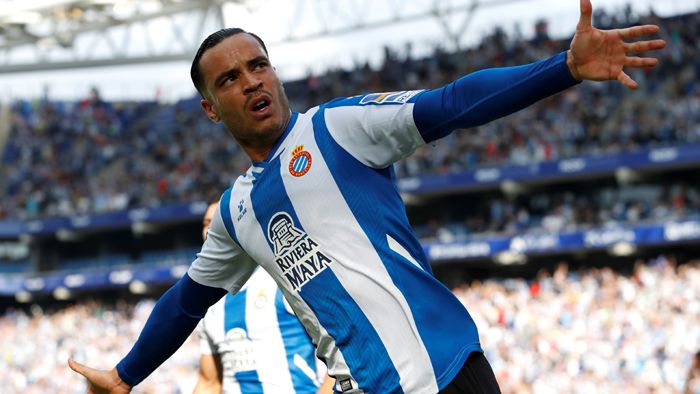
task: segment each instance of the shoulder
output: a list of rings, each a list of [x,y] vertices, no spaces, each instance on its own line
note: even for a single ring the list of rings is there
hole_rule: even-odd
[[[400,91],[388,92],[370,93],[344,98],[337,98],[324,104],[323,108],[352,107],[372,106],[381,105],[400,105],[414,102],[420,93],[425,90],[411,90],[409,91]]]

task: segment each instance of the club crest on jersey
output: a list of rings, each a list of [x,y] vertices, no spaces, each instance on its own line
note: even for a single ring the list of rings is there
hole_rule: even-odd
[[[303,150],[304,146],[300,145],[296,147],[292,153],[292,158],[289,164],[289,170],[290,174],[296,177],[300,177],[306,174],[309,170],[312,162],[312,158],[309,152]]]
[[[402,91],[396,92],[374,93],[366,95],[361,99],[359,103],[360,105],[377,104],[403,104],[407,102],[411,98],[422,91],[420,90],[413,91]]]
[[[268,300],[266,295],[264,289],[261,289],[258,293],[254,301],[254,305],[257,309],[261,309],[266,305]]]
[[[295,291],[299,291],[304,285],[328,267],[333,261],[321,251],[318,244],[302,230],[296,227],[290,215],[285,212],[277,212],[270,220],[268,224],[267,236],[274,249],[275,261],[289,284]]]

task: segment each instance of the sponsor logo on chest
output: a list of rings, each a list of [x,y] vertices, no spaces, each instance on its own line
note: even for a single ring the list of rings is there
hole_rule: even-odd
[[[273,245],[276,263],[282,272],[285,279],[294,290],[298,291],[307,283],[328,267],[333,261],[320,250],[318,243],[300,229],[295,227],[291,217],[285,212],[278,212],[271,219],[268,225],[268,234],[269,240]]]
[[[249,338],[245,330],[239,327],[231,329],[225,333],[225,337],[218,347],[218,353],[221,354],[222,365],[225,372],[231,375],[243,371],[251,371],[257,369],[257,364],[255,356],[255,351],[253,343]]]

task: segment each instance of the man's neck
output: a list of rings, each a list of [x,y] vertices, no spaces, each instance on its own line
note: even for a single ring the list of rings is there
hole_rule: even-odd
[[[278,140],[282,137],[289,124],[291,120],[291,111],[290,111],[284,124],[276,134],[270,141],[266,141],[258,146],[252,146],[247,144],[243,144],[239,143],[244,151],[250,158],[253,162],[261,162],[266,160],[272,152],[271,152],[273,148],[277,145]]]
[[[270,154],[271,150],[274,145],[274,141],[272,144],[269,144],[265,147],[248,147],[242,146],[242,148],[247,155],[249,156],[252,161],[257,162],[261,162],[266,160]]]

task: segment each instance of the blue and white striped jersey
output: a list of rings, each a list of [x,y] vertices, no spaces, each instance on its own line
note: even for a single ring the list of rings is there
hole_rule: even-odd
[[[208,310],[205,318],[201,320],[197,329],[203,354],[218,354],[221,358],[223,369],[222,393],[227,394],[262,394],[266,393],[279,394],[312,394],[316,392],[325,374],[326,368],[315,358],[315,350],[309,336],[284,299],[275,282],[264,270],[258,268],[238,294],[228,294]]]
[[[367,95],[335,100],[301,114],[294,113],[288,126],[265,162],[257,162],[224,193],[202,250],[188,272],[190,277],[201,284],[239,291],[257,265],[262,266],[274,279],[316,346],[318,357],[325,361],[330,375],[336,377],[336,390],[343,393],[436,393],[451,381],[472,351],[481,351],[476,327],[470,315],[449,289],[436,280],[419,243],[410,228],[403,203],[395,186],[392,164],[425,143],[414,122],[413,107],[419,91]]]
[[[257,162],[224,193],[202,250],[186,275],[161,297],[132,350],[116,367],[119,376],[132,387],[140,382],[176,349],[208,307],[221,297],[221,288],[237,293],[259,264],[271,275],[317,347],[317,356],[326,362],[330,375],[336,378],[336,391],[346,393],[435,393],[449,384],[471,351],[481,351],[475,324],[457,298],[433,277],[420,245],[408,223],[403,204],[395,186],[391,164],[413,152],[420,145],[443,137],[456,129],[474,127],[514,112],[543,98],[577,84],[566,63],[567,51],[529,65],[482,70],[468,75],[435,90],[372,94],[336,100],[295,115],[265,161]]]

